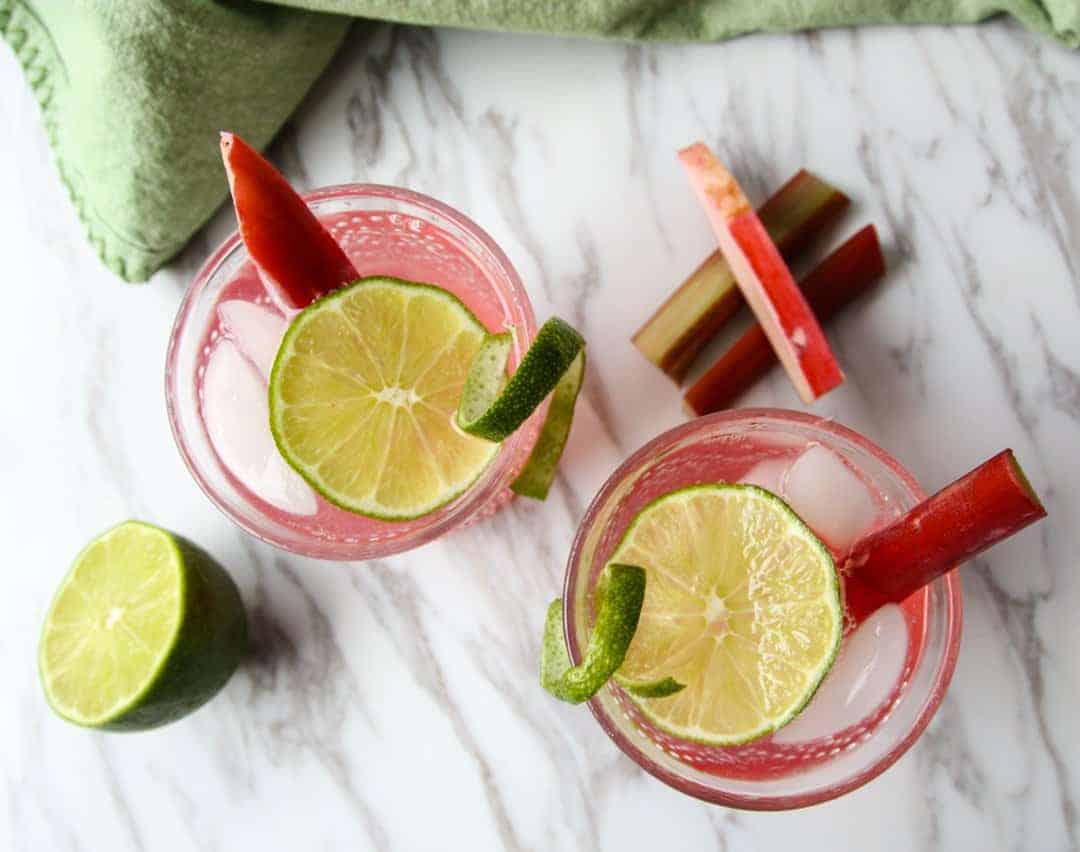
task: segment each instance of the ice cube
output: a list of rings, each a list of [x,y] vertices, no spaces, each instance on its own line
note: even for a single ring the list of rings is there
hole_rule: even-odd
[[[212,445],[226,467],[255,494],[278,509],[296,515],[314,515],[318,508],[314,492],[281,457],[270,434],[266,383],[230,339],[221,339],[210,355],[202,385],[202,402],[205,421]]]
[[[229,300],[218,304],[218,314],[229,338],[260,372],[266,381],[269,377],[282,338],[288,326],[287,319],[272,309],[241,300]]]
[[[908,630],[903,610],[895,604],[888,604],[874,613],[844,640],[838,658],[810,703],[793,721],[778,731],[773,738],[775,743],[789,744],[813,741],[838,733],[869,719],[891,696],[899,683],[908,651]]]
[[[780,496],[783,479],[790,465],[790,461],[786,459],[767,459],[760,462],[750,469],[741,479],[740,483],[756,485]]]
[[[791,465],[781,482],[781,495],[798,515],[838,554],[844,554],[854,542],[871,530],[879,513],[878,503],[869,487],[838,454],[818,444],[812,444]]]

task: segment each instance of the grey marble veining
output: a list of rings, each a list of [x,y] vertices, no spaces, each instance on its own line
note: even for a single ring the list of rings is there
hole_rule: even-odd
[[[172,266],[143,288],[120,285],[93,259],[57,182],[31,97],[9,53],[0,54],[0,228],[8,321],[0,338],[0,383],[7,401],[0,423],[0,526],[7,549],[0,646],[0,846],[17,850],[311,849],[706,850],[1074,850],[1080,848],[1080,579],[1080,452],[1080,57],[1002,22],[978,28],[875,29],[754,37],[715,46],[643,46],[361,25],[271,151],[279,166],[302,188],[356,180],[402,184],[444,199],[483,224],[519,268],[541,317],[557,312],[583,329],[593,353],[584,397],[560,479],[546,505],[519,501],[487,522],[407,555],[360,565],[327,564],[289,556],[246,537],[215,512],[186,473],[172,445],[163,405],[162,371],[167,335],[183,289],[202,260],[232,227],[221,212]],[[682,418],[676,393],[628,344],[638,324],[711,247],[710,234],[672,154],[697,137],[717,147],[758,199],[803,164],[843,186],[858,203],[844,230],[875,221],[892,260],[886,285],[830,327],[849,382],[815,407],[879,441],[933,489],[1007,445],[1015,448],[1051,511],[1051,520],[994,550],[965,571],[965,637],[955,680],[937,718],[911,752],[874,783],[832,804],[781,815],[743,813],[705,806],[655,783],[615,749],[586,712],[550,701],[535,684],[543,607],[558,592],[571,536],[593,493],[625,454]],[[252,657],[217,700],[187,720],[152,734],[104,737],[66,726],[48,714],[34,675],[37,630],[56,582],[87,537],[129,515],[184,531],[228,564],[246,597],[255,639]],[[744,402],[798,407],[784,377],[771,375]]]

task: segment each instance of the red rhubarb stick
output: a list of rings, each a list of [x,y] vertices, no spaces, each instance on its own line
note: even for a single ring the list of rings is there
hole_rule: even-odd
[[[717,250],[704,260],[659,307],[631,339],[642,354],[677,382],[681,382],[690,366],[704,347],[745,302],[721,252]],[[759,208],[758,215],[783,257],[789,261],[794,260],[829,229],[850,204],[849,199],[837,189],[806,170],[800,170]]]
[[[743,294],[786,370],[803,402],[808,404],[843,382],[843,375],[818,322],[761,221],[733,177],[703,143],[697,143],[680,152],[679,156],[710,221],[722,252]]]
[[[358,278],[358,273],[344,252],[303,200],[276,169],[244,140],[232,133],[221,133],[221,150],[237,217],[240,235],[248,252],[267,284],[274,287],[287,308],[301,309],[326,293]]]
[[[885,263],[875,227],[871,225],[863,228],[823,260],[799,285],[808,303],[820,322],[825,323],[841,310],[870,289],[885,273]],[[684,395],[684,402],[689,412],[695,415],[707,414],[727,407],[778,362],[777,357],[760,324],[753,324]]]
[[[881,602],[898,602],[938,577],[1034,522],[1046,516],[1046,512],[1011,451],[1005,450],[921,503],[897,521],[856,544],[840,571],[861,584],[867,593],[878,593]],[[863,600],[859,609],[866,609],[867,603]]]

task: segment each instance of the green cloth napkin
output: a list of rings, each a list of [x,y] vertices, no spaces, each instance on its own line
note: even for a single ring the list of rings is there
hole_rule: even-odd
[[[142,281],[177,253],[222,202],[227,188],[216,141],[219,129],[232,129],[260,147],[268,143],[328,63],[349,26],[349,19],[257,3],[207,0],[0,0],[0,30],[19,58],[40,105],[43,122],[54,151],[58,169],[98,254],[122,279]]]
[[[262,147],[269,142],[331,58],[354,16],[416,23],[637,39],[710,41],[758,30],[782,30],[855,23],[973,22],[1003,11],[1073,47],[1080,46],[1080,0],[280,0],[279,4],[246,0],[0,0],[0,31],[16,53],[37,96],[59,170],[95,248],[108,266],[127,281],[144,280],[176,253],[222,202],[226,187],[217,152],[216,132],[227,127]]]
[[[1001,13],[1011,14],[1032,29],[1055,37],[1074,48],[1080,46],[1080,0],[267,0],[313,10],[410,23],[488,29],[584,35],[632,40],[715,41],[755,31],[797,30],[828,26],[882,23],[973,23]]]

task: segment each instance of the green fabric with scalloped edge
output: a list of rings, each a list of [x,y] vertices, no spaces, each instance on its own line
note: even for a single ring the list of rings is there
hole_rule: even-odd
[[[96,251],[116,274],[129,281],[143,281],[178,252],[223,201],[227,188],[218,150],[218,130],[231,129],[260,147],[269,142],[328,63],[349,26],[349,19],[239,0],[0,0],[0,31],[17,56],[36,95],[59,172]]]

